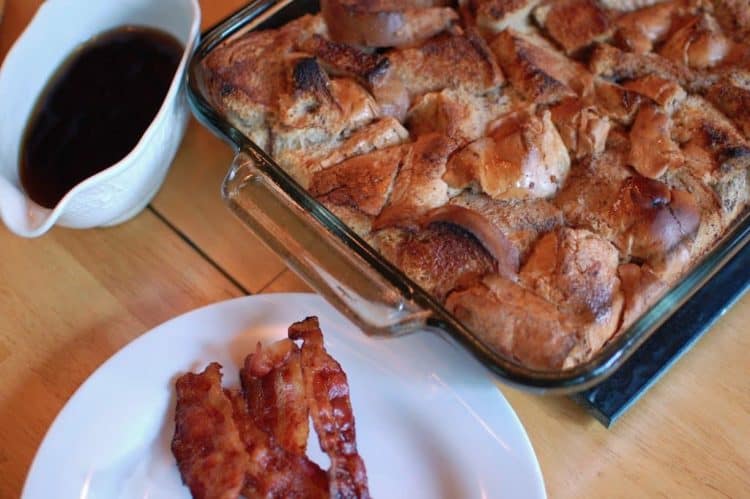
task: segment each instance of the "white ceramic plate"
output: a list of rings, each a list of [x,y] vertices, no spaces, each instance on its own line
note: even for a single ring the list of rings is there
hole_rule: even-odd
[[[255,295],[215,304],[178,317],[141,336],[106,362],[80,387],[55,420],[38,451],[26,481],[23,497],[27,499],[48,498],[188,498],[169,448],[173,430],[173,381],[184,371],[203,369],[211,360],[223,364],[225,385],[237,386],[237,372],[243,358],[259,341],[268,342],[285,337],[288,325],[309,315],[319,316],[327,348],[343,366],[350,383],[359,450],[366,463],[371,493],[375,498],[545,498],[545,493],[540,469],[529,440],[516,415],[485,372],[467,354],[432,334],[422,333],[391,340],[368,338],[317,295],[305,294]],[[312,434],[308,454],[322,465],[326,462]]]

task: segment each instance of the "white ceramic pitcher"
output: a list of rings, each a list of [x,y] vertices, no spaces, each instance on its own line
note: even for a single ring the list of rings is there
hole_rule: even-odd
[[[184,85],[184,72],[199,37],[200,11],[197,0],[46,0],[39,9],[32,21],[9,52],[0,70],[0,216],[10,230],[22,236],[35,237],[45,232],[54,224],[75,228],[86,228],[118,224],[132,217],[143,209],[159,189],[182,138],[189,114]],[[55,71],[78,46],[100,33],[123,25],[133,25],[157,28],[172,34],[185,45],[185,51],[162,107],[134,149],[122,160],[77,185],[52,209],[41,207],[26,196],[19,181],[19,151],[25,127],[38,97]]]

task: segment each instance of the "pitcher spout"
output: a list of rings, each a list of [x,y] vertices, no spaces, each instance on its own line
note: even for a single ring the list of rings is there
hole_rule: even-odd
[[[52,210],[41,207],[29,200],[21,190],[6,179],[0,177],[0,216],[8,229],[18,235],[25,237],[38,237],[48,230],[59,216],[59,210]]]

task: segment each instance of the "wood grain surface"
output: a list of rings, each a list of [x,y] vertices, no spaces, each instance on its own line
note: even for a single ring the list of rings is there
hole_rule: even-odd
[[[50,423],[73,392],[94,369],[126,343],[156,325],[187,310],[245,293],[296,291],[308,288],[253,236],[248,233],[221,204],[219,185],[232,159],[231,149],[193,121],[163,188],[148,209],[129,222],[114,228],[82,231],[56,229],[36,240],[22,240],[0,227],[0,498],[18,497],[34,453]],[[539,457],[550,498],[671,497],[748,497],[750,493],[750,344],[750,297],[740,301],[656,386],[609,431],[566,398],[532,396],[506,388],[500,388],[516,410]],[[40,2],[36,0],[8,0],[0,29],[0,59],[30,19]],[[245,3],[237,0],[203,0],[203,26],[210,26]],[[502,491],[490,491],[492,496],[502,497]]]

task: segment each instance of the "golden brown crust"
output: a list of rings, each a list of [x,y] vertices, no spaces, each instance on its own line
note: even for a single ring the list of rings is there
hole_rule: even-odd
[[[601,112],[613,120],[623,125],[630,125],[634,118],[643,99],[638,93],[631,91],[620,85],[601,79],[597,79],[594,84],[594,93],[591,99]]]
[[[685,90],[676,82],[652,75],[648,75],[625,83],[622,86],[626,89],[647,97],[661,106],[667,113],[671,114],[681,103],[687,96]]]
[[[713,0],[713,12],[724,31],[734,38],[737,42],[746,42],[750,37],[750,10],[747,0]]]
[[[453,289],[466,287],[497,268],[495,261],[477,240],[453,224],[435,223],[406,237],[397,248],[394,262],[412,279],[426,291],[442,301]]]
[[[453,188],[462,189],[473,187],[496,199],[548,198],[554,196],[567,177],[570,165],[570,158],[564,144],[552,122],[549,111],[544,111],[541,117],[522,112],[511,114],[502,118],[490,135],[471,143],[450,158],[444,180]]]
[[[612,124],[606,115],[602,115],[597,107],[592,105],[587,105],[579,98],[566,98],[556,105],[550,108],[551,118],[571,156],[575,159],[580,160],[586,157],[598,156],[605,150],[607,138]]]
[[[616,20],[617,32],[616,37],[622,48],[631,52],[643,54],[652,51],[654,43],[661,41],[671,28],[673,16],[676,9],[676,2],[668,1],[624,14]]]
[[[483,33],[489,34],[498,33],[507,28],[512,28],[516,30],[525,30],[530,25],[529,18],[532,10],[541,0],[465,0],[464,5],[464,10],[472,23],[476,24]]]
[[[617,277],[618,251],[609,241],[587,230],[562,228],[545,234],[535,245],[520,273],[520,281],[528,288],[533,290],[540,296],[577,316],[590,320],[603,316],[612,304],[614,295],[619,290],[619,281]]]
[[[708,88],[706,94],[706,98],[722,112],[732,119],[737,126],[743,133],[746,139],[750,139],[750,71],[746,70],[734,70],[723,76]]]
[[[571,85],[575,86],[576,75],[569,69],[576,65],[557,55],[553,51],[532,42],[532,39],[513,30],[509,29],[502,32],[490,43],[490,47],[514,89],[520,93],[528,100],[542,104],[556,102],[566,97],[572,97],[576,95]]]
[[[574,172],[565,188],[553,202],[565,213],[566,220],[578,227],[586,228],[600,234],[613,242],[620,252],[622,259],[658,260],[684,240],[688,240],[696,234],[700,223],[701,211],[692,195],[679,189],[671,189],[663,183],[630,173],[624,166],[624,160],[620,157],[621,165],[602,171],[583,167]],[[604,155],[596,163],[601,166],[607,161],[618,162],[617,156]]]
[[[458,19],[458,15],[453,9],[442,7],[431,7],[432,4],[441,5],[445,2],[400,2],[365,0],[322,0],[321,11],[328,24],[331,37],[334,41],[369,47],[388,47],[413,45],[425,40],[449,27],[451,23]]]
[[[483,94],[499,87],[503,81],[503,76],[493,56],[483,39],[474,30],[468,30],[464,33],[445,33],[430,39],[419,47],[390,51],[387,55],[391,65],[389,70],[397,75],[412,97],[445,89],[458,89],[478,95]]]
[[[452,293],[446,300],[446,308],[471,329],[480,333],[484,343],[494,350],[520,362],[527,367],[545,370],[557,370],[563,367],[564,361],[577,342],[576,327],[554,305],[511,281],[497,276],[488,276],[483,282],[465,290]]]
[[[694,16],[687,21],[669,37],[659,51],[659,55],[674,62],[696,69],[705,69],[719,64],[729,53],[731,49],[731,42],[719,31],[717,22],[711,17],[704,13]]]
[[[750,145],[734,127],[730,121],[704,99],[691,95],[674,114],[675,130],[675,137],[681,144],[686,160],[686,166],[696,178],[713,189],[719,198],[722,209],[722,219],[733,220],[747,204],[749,195],[747,171],[750,166]]]
[[[677,143],[672,140],[671,133],[671,121],[668,115],[659,110],[654,105],[642,104],[632,126],[629,137],[631,144],[628,162],[634,169],[647,178],[656,179],[662,177],[667,170],[681,167],[684,163],[684,159]]]
[[[448,157],[456,147],[449,138],[440,134],[428,134],[418,138],[407,151],[395,181],[390,199],[374,222],[374,229],[381,229],[392,226],[413,227],[418,224],[418,219],[429,210],[445,204],[448,200],[448,187],[443,178]]]
[[[573,54],[595,42],[606,39],[611,35],[613,28],[608,12],[601,8],[596,0],[558,0],[546,3],[536,8],[534,14],[537,21],[546,31],[563,49],[568,54]]]
[[[648,266],[641,266],[631,263],[619,266],[618,272],[622,285],[625,302],[621,329],[625,330],[629,327],[644,313],[649,309],[663,293],[667,289],[667,285],[656,276]]]
[[[508,201],[495,200],[483,194],[476,194],[467,191],[451,199],[451,204],[468,208],[480,214],[506,236],[515,247],[521,260],[525,260],[526,256],[532,245],[540,235],[563,225],[564,222],[562,212],[547,200],[541,199],[516,200]]]
[[[693,80],[694,76],[690,69],[684,66],[653,53],[641,54],[623,51],[609,44],[602,43],[595,46],[589,61],[589,70],[596,75],[616,80],[633,79],[651,75],[655,75],[665,79],[675,81],[684,86]]]
[[[471,234],[496,261],[496,271],[500,275],[514,280],[519,270],[520,258],[518,249],[508,237],[489,219],[485,217],[482,213],[460,205],[451,203],[432,210],[424,215],[422,222],[423,227],[432,225],[436,223],[445,223],[455,225]]]
[[[417,136],[433,132],[438,132],[447,136],[459,145],[464,145],[485,135],[490,124],[500,116],[510,111],[510,104],[509,99],[498,92],[492,92],[480,96],[464,91],[452,89],[445,89],[439,92],[433,92],[426,94],[415,100],[414,105],[409,109],[406,119],[406,124],[413,135]]]
[[[332,74],[351,76],[368,79],[385,70],[389,64],[387,58],[379,54],[364,51],[357,47],[344,43],[338,43],[330,40],[318,34],[314,34],[297,45],[299,49],[313,55],[325,66],[327,71]]]
[[[593,353],[599,350],[619,327],[623,299],[617,274],[618,260],[618,251],[609,241],[587,230],[562,228],[545,235],[536,243],[520,274],[520,282],[539,296],[555,304],[561,311],[576,318],[581,332],[579,341],[566,361],[575,364],[587,359]]]
[[[270,126],[276,112],[276,104],[280,93],[289,88],[289,71],[285,56],[293,52],[296,46],[305,38],[315,33],[323,33],[326,28],[320,16],[304,16],[277,30],[255,31],[226,43],[210,53],[203,62],[203,69],[206,73],[206,91],[212,103],[249,137],[265,149],[269,146]]]
[[[613,215],[619,224],[618,247],[636,258],[645,260],[658,259],[673,249],[682,241],[694,235],[698,228],[700,220],[700,211],[693,197],[687,192],[675,189],[671,189],[663,183],[641,177],[630,177],[625,181],[613,206]]]
[[[311,194],[327,204],[350,207],[373,217],[379,215],[389,196],[397,173],[409,146],[396,146],[364,155],[357,156],[319,172],[315,174],[308,189]]]

